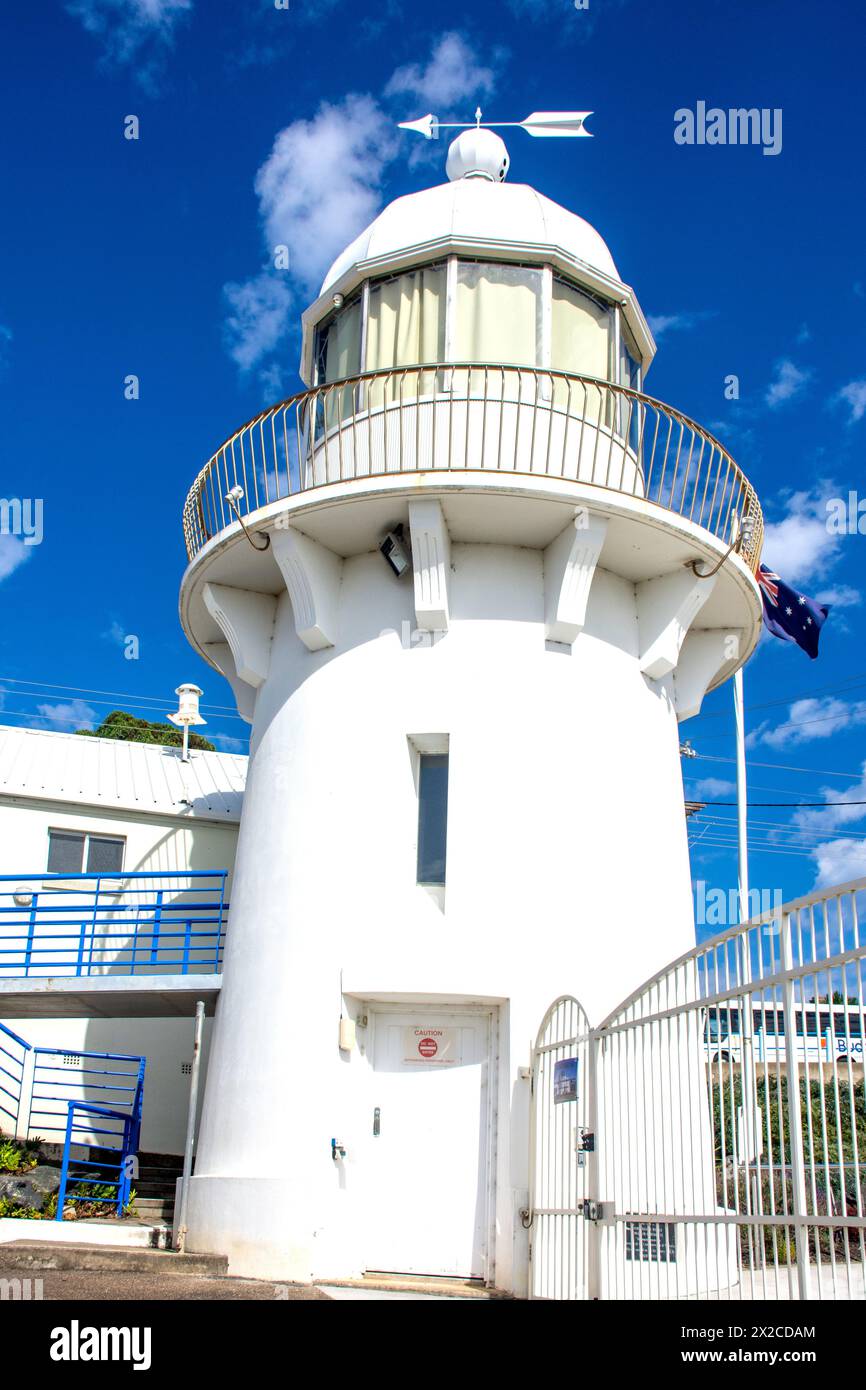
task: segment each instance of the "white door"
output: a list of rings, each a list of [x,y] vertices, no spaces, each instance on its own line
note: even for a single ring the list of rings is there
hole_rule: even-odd
[[[365,1264],[369,1271],[485,1278],[491,1201],[489,1170],[489,1128],[491,1016],[487,1013],[408,1010],[404,1012],[378,1011],[372,1013],[371,1104],[367,1170],[370,1177]]]

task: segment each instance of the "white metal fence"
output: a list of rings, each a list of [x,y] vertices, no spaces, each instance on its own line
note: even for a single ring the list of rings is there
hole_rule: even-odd
[[[793,902],[704,942],[648,981],[596,1028],[590,1028],[575,1000],[572,1019],[558,1000],[543,1022],[533,1066],[533,1161],[531,1199],[531,1295],[543,1298],[849,1299],[866,1297],[866,1108],[861,1043],[864,1035],[864,879]],[[577,1100],[556,1102],[551,1059],[578,1058]],[[738,1034],[738,1047],[723,1058],[706,1047],[708,1037]],[[591,1132],[591,1155],[569,1141],[584,1128]]]

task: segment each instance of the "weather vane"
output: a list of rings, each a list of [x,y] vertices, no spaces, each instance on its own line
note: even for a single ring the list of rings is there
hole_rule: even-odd
[[[413,121],[400,122],[398,127],[419,133],[427,139],[437,139],[441,129],[502,128],[521,128],[534,137],[591,137],[591,133],[584,128],[584,122],[593,112],[533,112],[521,122],[482,122],[482,112],[479,106],[475,113],[475,121],[466,123],[443,123],[432,113]]]

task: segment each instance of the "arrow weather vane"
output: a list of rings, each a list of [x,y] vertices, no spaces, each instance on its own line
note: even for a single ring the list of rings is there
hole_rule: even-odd
[[[429,114],[417,120],[398,123],[399,127],[419,133],[429,140],[438,138],[441,129],[499,128],[521,128],[534,137],[591,137],[591,133],[584,128],[584,122],[593,112],[533,112],[521,122],[482,122],[482,112],[479,106],[475,113],[475,121],[467,123],[441,123],[435,115]]]

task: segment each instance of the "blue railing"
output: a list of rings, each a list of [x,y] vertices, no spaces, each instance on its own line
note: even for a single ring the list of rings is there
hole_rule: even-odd
[[[58,1192],[57,1219],[61,1220],[65,1203],[72,1201],[112,1204],[119,1216],[128,1202],[136,1168],[141,1128],[146,1060],[143,1056],[35,1047],[0,1022],[0,1123],[5,1118],[13,1136],[63,1144],[60,1188]],[[87,1158],[73,1157],[73,1148],[86,1150]],[[27,1125],[21,1122],[26,1107]]]
[[[67,976],[220,973],[228,904],[225,899],[227,871],[186,870],[166,872],[0,875],[0,978]]]
[[[121,1216],[129,1200],[132,1182],[137,1172],[137,1159],[140,1137],[146,1058],[92,1053],[86,1055],[116,1062],[123,1061],[137,1064],[134,1088],[126,1108],[114,1107],[76,1100],[68,1100],[60,1183],[55,1220],[62,1221],[65,1204],[75,1201],[113,1205],[117,1216]],[[71,1155],[73,1147],[86,1146],[89,1155],[98,1150],[96,1157],[75,1158]],[[107,1085],[95,1089],[111,1090],[118,1088]]]
[[[27,1054],[32,1050],[31,1045],[6,1026],[0,1022],[0,1118],[11,1122],[13,1135],[18,1132],[21,1110],[25,1065]]]

